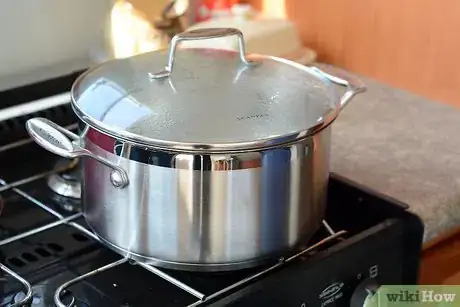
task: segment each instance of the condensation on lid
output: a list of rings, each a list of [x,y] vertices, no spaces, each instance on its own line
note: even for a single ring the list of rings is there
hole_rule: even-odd
[[[256,66],[247,66],[241,62],[237,52],[208,49],[179,49],[176,53],[174,69],[169,77],[162,79],[151,79],[148,74],[163,71],[168,56],[165,51],[150,52],[132,57],[110,61],[91,70],[78,79],[72,90],[72,103],[77,114],[83,121],[113,136],[145,145],[187,150],[199,149],[224,150],[264,146],[304,136],[313,128],[326,123],[325,118],[336,117],[340,98],[333,85],[312,69],[283,59],[255,55],[248,57],[261,62]]]

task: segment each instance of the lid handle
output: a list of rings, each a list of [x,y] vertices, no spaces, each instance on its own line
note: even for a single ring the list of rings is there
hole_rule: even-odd
[[[152,79],[161,79],[170,76],[172,72],[174,63],[176,50],[180,42],[185,41],[202,40],[207,39],[220,38],[230,36],[237,36],[239,45],[239,56],[241,61],[246,65],[251,66],[258,63],[247,59],[246,55],[244,39],[242,32],[240,30],[233,28],[206,28],[204,29],[200,29],[188,31],[175,35],[171,41],[170,48],[169,46],[168,62],[164,70],[160,72],[156,73],[149,73],[149,77]]]

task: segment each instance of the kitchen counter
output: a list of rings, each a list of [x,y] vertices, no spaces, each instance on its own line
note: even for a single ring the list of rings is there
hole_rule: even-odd
[[[333,134],[331,160],[331,170],[339,174],[399,200],[409,205],[411,211],[419,215],[425,223],[425,243],[434,239],[460,225],[460,110],[450,106],[433,102],[418,96],[363,78],[368,88],[366,93],[356,96],[341,113],[333,125]]]

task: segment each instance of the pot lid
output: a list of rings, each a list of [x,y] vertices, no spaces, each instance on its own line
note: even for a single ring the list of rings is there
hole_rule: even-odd
[[[155,51],[123,59],[112,60],[88,71],[77,80],[72,89],[72,105],[77,115],[85,122],[94,128],[120,139],[146,146],[191,151],[218,151],[245,150],[270,146],[293,141],[311,135],[332,121],[337,115],[340,105],[340,99],[332,83],[315,69],[282,59],[268,56],[254,55],[246,56],[241,31],[234,29],[202,29],[179,34],[172,41],[169,51]],[[239,52],[211,49],[177,48],[180,42],[193,39],[218,38],[237,34],[239,41]]]

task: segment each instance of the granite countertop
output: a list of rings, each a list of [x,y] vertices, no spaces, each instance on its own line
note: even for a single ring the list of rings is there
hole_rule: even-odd
[[[343,110],[332,126],[333,134],[331,153],[331,170],[354,181],[397,199],[409,205],[411,211],[419,215],[425,223],[425,243],[452,229],[460,226],[460,110],[450,106],[433,102],[413,94],[366,79],[361,79],[367,84],[367,91],[355,97]]]

